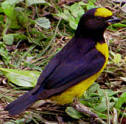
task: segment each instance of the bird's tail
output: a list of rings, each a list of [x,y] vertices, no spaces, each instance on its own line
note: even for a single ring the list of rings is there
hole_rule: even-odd
[[[29,92],[26,93],[22,96],[21,96],[17,99],[8,105],[6,105],[8,106],[4,109],[9,112],[9,114],[13,116],[14,115],[18,114],[22,112],[35,102],[37,99],[38,101],[38,95],[36,94],[33,95]]]

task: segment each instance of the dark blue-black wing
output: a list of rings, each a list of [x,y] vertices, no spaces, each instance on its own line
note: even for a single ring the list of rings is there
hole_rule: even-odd
[[[75,56],[73,60],[69,58],[68,58],[59,64],[51,74],[46,78],[41,85],[41,87],[45,89],[46,93],[44,94],[40,94],[40,97],[44,98],[48,98],[48,97],[58,93],[62,92],[68,88],[72,86],[77,84],[79,82],[86,79],[87,78],[98,72],[103,66],[105,62],[105,57],[98,51],[94,48],[86,54],[85,55],[81,54],[79,56]],[[39,87],[38,89],[37,93],[39,91]]]

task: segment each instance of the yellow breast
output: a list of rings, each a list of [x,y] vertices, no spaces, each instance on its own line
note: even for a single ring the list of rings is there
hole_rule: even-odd
[[[96,45],[96,49],[99,51],[105,56],[106,60],[103,67],[102,66],[101,70],[94,75],[90,77],[83,81],[82,81],[76,85],[68,89],[64,92],[56,96],[52,96],[50,99],[57,102],[59,104],[64,104],[71,103],[73,101],[74,97],[78,97],[82,96],[82,95],[87,88],[92,84],[93,84],[95,80],[99,77],[101,73],[104,69],[107,63],[109,54],[108,51],[108,45],[106,43],[102,43],[101,45],[101,43],[97,43]]]

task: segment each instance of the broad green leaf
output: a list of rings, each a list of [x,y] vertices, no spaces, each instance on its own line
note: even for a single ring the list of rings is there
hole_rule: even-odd
[[[56,15],[58,16],[69,22],[70,27],[75,30],[76,30],[77,26],[81,16],[84,14],[84,10],[82,6],[82,5],[86,5],[82,3],[84,2],[77,2],[79,3],[74,3],[74,4],[70,6],[66,6],[65,4],[64,9],[64,11],[62,12],[60,12]]]
[[[49,3],[44,0],[26,0],[27,7],[28,6],[30,6],[36,4],[46,4],[51,5]]]
[[[69,23],[70,27],[75,30],[77,29],[77,26],[78,24],[74,18],[72,19],[74,20],[70,20]]]
[[[70,8],[70,10],[72,14],[75,18],[81,17],[84,13],[84,9],[78,4],[80,3],[77,3],[73,4]]]
[[[40,72],[36,71],[27,71],[12,69],[0,68],[0,72],[1,70],[3,74],[7,77],[9,81],[18,86],[26,88],[30,88],[35,86],[38,78],[40,74]]]
[[[94,107],[95,110],[99,112],[105,112],[103,111],[107,110],[106,103],[106,99],[107,98],[103,97],[100,104],[99,104],[95,106]]]
[[[62,12],[60,18],[61,16],[64,20],[69,21],[71,20],[72,16],[69,11],[70,10],[65,9],[63,14]]]
[[[11,17],[16,16],[12,14],[14,14],[14,5],[12,5],[8,2],[6,1],[1,4],[1,5],[4,12],[8,17],[13,18]]]
[[[126,92],[122,93],[122,94],[118,99],[117,103],[116,103],[115,107],[119,109],[120,107],[121,109],[121,107],[125,102],[126,104]]]
[[[50,28],[50,23],[49,19],[48,19],[44,17],[39,17],[41,18],[37,18],[35,21],[35,23],[41,27],[46,28],[46,29]]]
[[[72,107],[67,107],[65,111],[69,116],[75,119],[80,119],[82,116],[83,115]]]
[[[4,40],[5,44],[10,45],[12,45],[14,41],[14,35],[12,34],[5,34],[3,37],[3,42]]]
[[[72,14],[71,14],[69,10],[65,9],[63,13],[57,14],[58,16],[69,22],[70,27],[75,30],[76,29],[78,24],[79,18],[74,18]]]
[[[86,91],[86,94],[91,95],[89,94],[96,92],[97,90],[98,92],[100,88],[99,84],[95,83]]]

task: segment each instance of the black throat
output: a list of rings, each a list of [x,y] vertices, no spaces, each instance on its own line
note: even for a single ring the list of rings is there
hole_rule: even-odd
[[[97,41],[100,42],[105,42],[103,34],[104,34],[105,29],[96,30],[92,31],[94,30],[82,29],[82,26],[78,26],[78,27],[75,33],[75,37],[87,38],[91,38],[95,40],[97,43]]]

